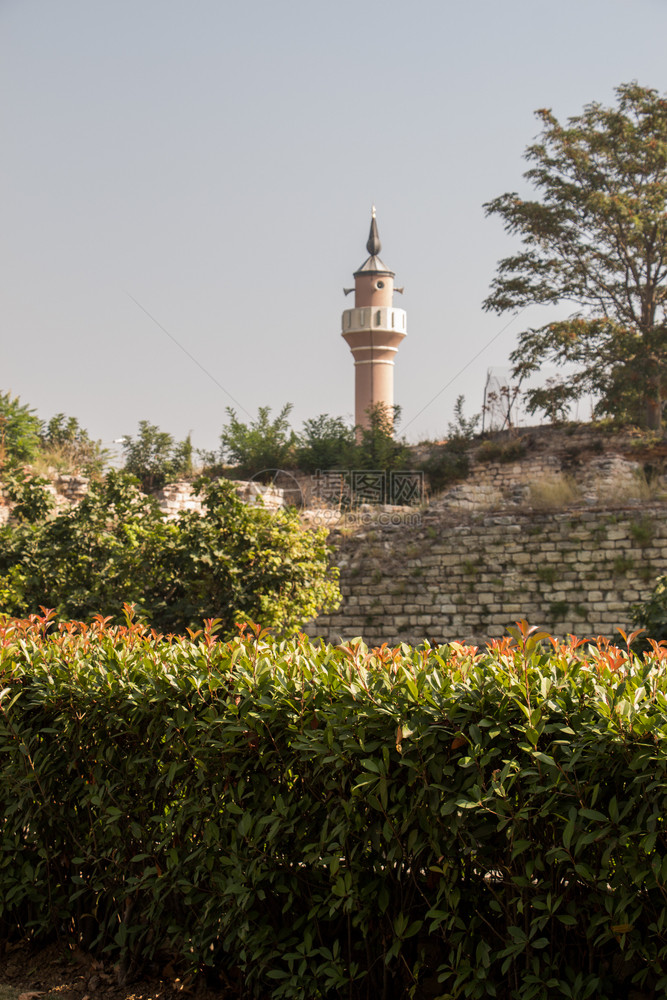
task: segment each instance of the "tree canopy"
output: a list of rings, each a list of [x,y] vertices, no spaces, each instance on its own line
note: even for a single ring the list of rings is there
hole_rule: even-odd
[[[139,423],[139,432],[136,438],[126,434],[123,443],[125,458],[124,471],[136,477],[139,481],[144,492],[150,493],[160,489],[168,482],[192,473],[192,446],[189,438],[177,443],[172,435],[147,421],[142,419]]]
[[[310,473],[332,469],[396,469],[408,463],[410,457],[404,442],[395,440],[394,429],[400,418],[400,406],[390,412],[380,403],[368,410],[368,426],[356,429],[341,418],[323,414],[305,421],[302,434],[296,434],[290,427],[288,420],[293,404],[286,404],[273,419],[269,407],[259,407],[257,418],[247,423],[240,421],[232,408],[226,408],[229,422],[221,432],[221,459],[234,463],[236,475],[251,476],[270,483],[278,470],[297,469]],[[207,465],[213,471],[220,471],[213,454],[209,454]]]
[[[352,468],[355,463],[356,443],[354,429],[340,417],[332,417],[327,414],[321,414],[317,418],[305,419],[296,454],[296,463],[299,469],[310,474],[321,470]]]
[[[223,428],[221,435],[221,451],[223,459],[230,461],[238,466],[239,475],[254,476],[264,481],[270,481],[276,470],[293,467],[294,463],[294,450],[297,438],[289,423],[289,417],[292,407],[292,403],[284,405],[277,416],[271,420],[271,409],[267,406],[259,407],[257,418],[247,423],[242,422],[230,406],[226,410],[230,422]]]
[[[61,412],[55,415],[47,422],[43,423],[40,438],[40,446],[44,463],[51,466],[80,471],[87,475],[100,476],[109,458],[109,451],[102,446],[101,440],[93,440],[75,417],[68,416]]]
[[[667,99],[635,82],[618,86],[615,107],[592,103],[563,126],[549,109],[535,112],[544,126],[540,136],[524,153],[531,167],[524,175],[538,195],[530,201],[511,191],[484,205],[488,215],[500,216],[508,233],[520,236],[523,246],[519,253],[501,260],[484,308],[500,313],[534,304],[572,304],[575,310],[570,318],[523,331],[512,357],[515,378],[530,375],[546,364],[574,363],[575,373],[569,378],[559,377],[545,387],[526,392],[530,412],[562,413],[569,403],[591,392],[596,398],[596,413],[660,428],[666,367],[667,321],[664,302],[667,294]]]
[[[233,635],[237,622],[250,620],[286,633],[295,630],[324,609],[333,609],[340,602],[336,570],[329,568],[325,529],[304,529],[295,510],[272,512],[242,503],[230,482],[200,480],[195,484],[203,502],[203,514],[188,510],[172,521],[164,517],[153,498],[141,494],[130,477],[111,470],[102,481],[94,482],[83,501],[54,514],[52,496],[44,487],[45,481],[19,475],[5,479],[5,488],[15,504],[12,521],[0,529],[0,612],[21,616],[38,612],[41,605],[54,610],[59,618],[90,620],[98,613],[122,624],[124,603],[133,603],[150,624],[161,631],[178,633],[201,627],[204,618],[219,618],[223,634]]]
[[[14,397],[10,392],[0,392],[0,466],[7,462],[19,463],[30,461],[36,453],[39,447],[42,422],[28,405],[21,403],[18,396]]]
[[[354,453],[355,464],[360,469],[381,469],[385,470],[398,469],[407,465],[409,461],[409,452],[405,442],[395,438],[394,433],[401,417],[401,408],[396,404],[390,409],[382,403],[377,403],[367,409],[368,425],[357,429],[361,431],[360,439]]]
[[[7,472],[29,462],[44,469],[55,469],[59,471],[80,472],[94,476],[100,476],[109,457],[101,441],[92,439],[76,418],[59,413],[46,422],[40,419],[31,407],[9,392],[0,392],[0,472]]]

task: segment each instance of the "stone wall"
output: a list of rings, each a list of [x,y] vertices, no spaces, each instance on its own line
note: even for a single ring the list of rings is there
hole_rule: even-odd
[[[631,604],[649,597],[656,576],[667,572],[667,502],[608,508],[578,508],[551,511],[495,512],[456,521],[452,511],[430,509],[422,513],[420,525],[370,523],[354,530],[335,530],[330,537],[335,548],[334,563],[339,566],[343,605],[336,614],[320,617],[306,627],[307,633],[334,641],[360,635],[370,644],[454,640],[479,643],[504,634],[506,625],[522,618],[560,635],[613,635],[617,625],[629,629]]]
[[[471,444],[469,451],[470,472],[467,478],[431,500],[431,505],[437,508],[472,512],[479,509],[500,508],[539,507],[549,503],[549,494],[561,493],[557,503],[580,501],[589,504],[598,503],[616,505],[623,500],[634,501],[656,496],[667,499],[667,446],[661,442],[646,446],[642,437],[629,431],[606,435],[593,431],[589,425],[581,425],[564,430],[548,427],[527,429],[514,437],[505,433],[477,445]],[[488,458],[498,452],[496,460]]]
[[[47,484],[45,488],[52,495],[56,510],[60,510],[74,503],[78,503],[88,492],[89,480],[81,475],[75,475],[55,474],[51,482]],[[12,504],[0,488],[0,526],[7,524],[11,517]]]
[[[183,511],[193,510],[198,513],[202,513],[202,501],[194,492],[190,481],[185,480],[167,484],[153,495],[163,513],[169,518],[175,518]],[[251,506],[262,505],[271,511],[285,506],[284,490],[272,485],[267,485],[254,481],[232,480],[237,492],[243,501]]]
[[[87,494],[89,487],[89,479],[82,475],[75,475],[57,474],[53,481],[53,489],[57,497],[61,497],[72,503],[78,503]]]
[[[538,428],[471,445],[469,478],[432,497],[423,508],[365,507],[349,513],[324,505],[302,513],[304,522],[329,527],[344,598],[340,611],[307,624],[306,632],[333,640],[361,634],[369,643],[458,640],[480,642],[504,634],[506,625],[522,617],[557,634],[612,635],[616,626],[629,628],[631,605],[650,596],[656,577],[667,572],[667,441],[648,444],[632,433],[605,435],[584,426],[566,430]],[[174,517],[182,510],[202,509],[188,482],[167,485],[155,498],[166,516]],[[280,508],[289,498],[282,489],[237,481],[236,486],[245,501]],[[51,487],[59,507],[78,502],[89,487],[84,477],[57,476]],[[0,525],[10,516],[10,508],[0,494]]]
[[[363,509],[355,522],[331,519],[334,562],[340,568],[343,603],[340,611],[307,624],[306,632],[333,640],[359,635],[371,643],[432,640],[482,642],[505,633],[505,626],[523,617],[560,635],[613,635],[616,627],[630,628],[632,605],[650,596],[656,577],[667,572],[667,444],[658,441],[649,447],[634,433],[606,435],[583,426],[562,431],[534,427],[520,436],[498,435],[493,441],[471,446],[469,477],[430,499],[425,509],[389,516]]]
[[[183,511],[193,510],[201,514],[202,508],[201,499],[194,493],[191,482],[184,480],[167,484],[153,494],[159,508],[167,518],[175,518]],[[54,497],[56,511],[77,503],[87,494],[89,487],[89,481],[86,477],[78,475],[56,475],[46,488]],[[274,486],[269,486],[253,481],[233,481],[241,500],[251,505],[262,505],[273,511],[285,505],[284,491]],[[0,526],[8,522],[11,515],[11,504],[0,492]]]

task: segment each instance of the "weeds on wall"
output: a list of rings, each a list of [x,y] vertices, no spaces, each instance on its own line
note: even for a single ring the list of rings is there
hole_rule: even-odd
[[[580,491],[578,485],[572,477],[560,473],[550,476],[545,476],[531,481],[529,488],[531,505],[538,509],[561,508],[575,502],[580,498]]]
[[[648,548],[652,543],[656,534],[656,527],[655,518],[646,515],[631,523],[630,528],[630,533],[635,542],[642,548]]]
[[[635,568],[635,561],[630,557],[622,555],[619,555],[614,558],[612,566],[612,571],[614,576],[623,576]]]
[[[612,500],[617,503],[647,502],[658,498],[665,491],[658,480],[648,480],[643,469],[635,469],[630,476],[615,477],[611,480],[603,481],[596,485],[596,491],[600,499],[607,501]]]
[[[429,457],[419,465],[419,470],[426,473],[431,491],[436,492],[441,491],[457,482],[467,478],[470,470],[470,461],[466,443],[462,440],[453,440],[443,445],[437,445],[432,448]]]
[[[549,607],[549,615],[551,620],[555,622],[563,621],[567,616],[570,606],[569,602],[565,600],[559,600],[551,603]]]
[[[559,567],[552,565],[538,565],[536,568],[536,573],[538,580],[551,586],[555,583],[559,575]]]
[[[527,449],[525,443],[519,439],[504,444],[498,441],[488,440],[484,441],[476,451],[475,456],[478,462],[492,462],[509,463],[520,460],[526,453]]]

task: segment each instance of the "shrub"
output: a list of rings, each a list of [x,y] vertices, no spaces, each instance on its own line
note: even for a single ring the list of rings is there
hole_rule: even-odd
[[[228,460],[238,467],[236,471],[240,476],[256,476],[263,481],[269,482],[278,470],[294,467],[294,451],[297,440],[295,433],[290,429],[288,417],[292,409],[292,404],[286,404],[274,419],[270,419],[270,406],[259,407],[257,419],[246,424],[239,420],[234,410],[228,407],[226,411],[229,419],[221,434],[221,452],[223,459]]]
[[[77,418],[58,413],[42,426],[40,437],[40,451],[33,464],[34,469],[36,462],[46,471],[54,468],[61,472],[82,472],[86,475],[99,477],[108,463],[109,453],[102,445],[101,440],[93,441],[86,430],[81,427]]]
[[[508,463],[517,461],[525,455],[527,450],[525,443],[520,440],[511,441],[504,445],[498,441],[486,440],[478,447],[475,458],[480,462],[495,462]]]
[[[20,403],[19,397],[14,397],[8,392],[0,392],[0,469],[6,462],[17,463],[28,462],[33,458],[37,451],[39,444],[39,437],[41,429],[41,422],[34,412],[28,405]]]
[[[233,409],[228,408],[229,423],[221,433],[221,459],[234,463],[234,475],[253,477],[265,482],[272,482],[279,471],[297,467],[305,473],[332,470],[391,470],[409,467],[410,454],[405,442],[395,440],[394,432],[400,418],[400,406],[388,411],[381,403],[369,408],[367,415],[367,426],[352,428],[341,418],[324,414],[304,422],[303,432],[299,437],[290,428],[288,420],[292,405],[288,403],[272,421],[270,407],[260,407],[257,419],[246,424],[238,419]],[[216,469],[216,454],[207,452],[203,457],[208,468]]]
[[[401,417],[401,408],[395,405],[390,411],[384,403],[377,403],[367,409],[368,425],[359,428],[359,439],[353,455],[355,467],[359,469],[384,470],[407,468],[410,460],[410,453],[404,441],[396,440],[394,434]]]
[[[464,443],[459,439],[448,442],[444,445],[435,446],[428,457],[420,466],[421,470],[427,474],[431,491],[440,491],[452,484],[466,478],[469,473],[470,465],[469,456]]]
[[[667,576],[662,576],[657,579],[651,596],[644,602],[634,605],[632,611],[632,618],[634,624],[646,630],[647,637],[660,641],[667,639]]]
[[[144,492],[151,493],[160,489],[169,481],[192,474],[192,446],[189,438],[181,442],[176,442],[170,433],[164,431],[144,420],[139,422],[139,432],[136,438],[127,435],[122,443],[125,456],[124,471],[138,479]]]
[[[478,462],[495,462],[500,461],[500,457],[502,450],[502,446],[498,441],[484,440],[475,453],[475,457]]]
[[[481,418],[481,414],[477,414],[470,418],[466,418],[463,411],[465,400],[464,395],[459,395],[456,400],[454,411],[454,422],[448,424],[448,436],[451,441],[455,441],[461,443],[469,442],[474,438],[477,426]]]
[[[342,418],[332,418],[325,413],[317,417],[305,421],[296,454],[296,461],[299,469],[308,473],[314,473],[321,470],[346,469],[355,467],[355,440],[354,429],[345,423]]]
[[[524,624],[488,651],[465,646],[367,649],[360,640],[333,648],[298,639],[277,642],[252,626],[231,643],[216,642],[213,623],[196,639],[164,639],[131,622],[119,629],[64,623],[51,635],[47,617],[0,626],[0,918],[3,936],[44,936],[64,929],[97,953],[104,951],[129,970],[167,949],[184,972],[211,966],[238,980],[245,995],[281,998],[449,996],[511,1000],[629,996],[638,989],[661,996],[667,988],[667,836],[664,813],[667,719],[666,650],[656,646],[644,660],[605,642],[586,648],[573,639],[545,653]]]
[[[244,504],[228,481],[196,482],[205,512],[184,512],[175,520],[167,520],[152,497],[142,495],[122,473],[110,472],[103,482],[95,482],[81,502],[50,517],[51,496],[38,481],[28,479],[11,481],[19,521],[0,528],[0,609],[13,614],[35,612],[42,606],[55,609],[58,616],[90,620],[97,612],[121,622],[123,603],[136,603],[151,625],[164,631],[182,632],[188,627],[197,628],[204,617],[217,617],[227,635],[235,633],[235,622],[249,617],[284,631],[292,631],[326,607],[332,609],[340,602],[336,570],[329,567],[325,529],[304,529],[295,511],[271,511]]]

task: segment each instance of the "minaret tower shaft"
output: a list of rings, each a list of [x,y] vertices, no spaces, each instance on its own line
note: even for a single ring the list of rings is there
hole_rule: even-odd
[[[369,425],[369,410],[381,404],[392,419],[394,402],[394,363],[398,347],[406,334],[406,311],[393,306],[394,290],[402,293],[403,289],[394,289],[394,274],[380,259],[381,244],[379,239],[375,210],[373,206],[369,239],[366,245],[369,257],[354,274],[355,282],[354,289],[346,289],[344,293],[355,292],[355,308],[345,310],[342,315],[342,335],[353,353],[355,368],[355,424],[366,429]]]

